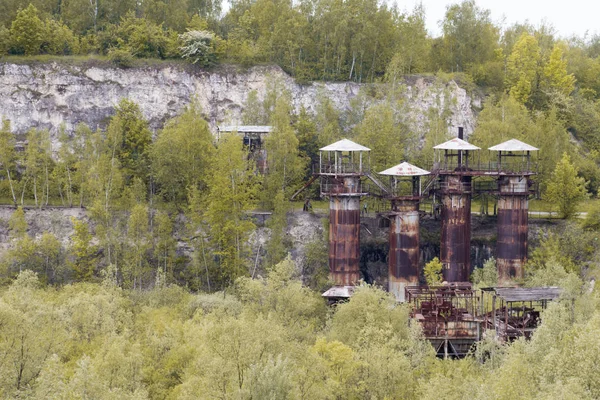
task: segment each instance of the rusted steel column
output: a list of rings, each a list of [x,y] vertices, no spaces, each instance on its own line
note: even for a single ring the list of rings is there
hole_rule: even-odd
[[[360,212],[359,177],[345,177],[343,185],[343,193],[330,195],[329,253],[330,275],[336,286],[354,285],[360,279],[359,256],[360,249],[359,245],[360,235]]]
[[[443,265],[443,279],[448,282],[467,282],[471,271],[470,258],[471,223],[471,176],[447,175],[442,177],[442,206],[441,217],[442,221],[441,232],[441,261]]]
[[[526,177],[502,177],[499,183],[498,214],[498,223],[497,248],[496,252],[499,283],[505,284],[515,279],[521,279],[524,275],[524,265],[527,261],[528,241],[528,185]]]
[[[419,216],[418,212],[419,200],[400,200],[394,202],[391,217],[391,221],[389,239],[389,265],[388,284],[389,292],[394,294],[397,300],[401,302],[406,301],[405,296],[405,286],[417,286],[419,283]]]

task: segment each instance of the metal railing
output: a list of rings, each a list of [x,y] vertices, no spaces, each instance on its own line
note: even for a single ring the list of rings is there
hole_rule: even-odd
[[[369,193],[371,188],[369,184],[364,183],[360,182],[356,185],[352,185],[348,186],[340,182],[321,182],[320,187],[321,193],[330,195],[343,194],[349,195],[354,194],[362,194]]]
[[[447,159],[433,164],[432,171],[448,171],[452,172],[471,171],[495,173],[524,174],[532,174],[537,173],[538,167],[538,163],[530,160],[506,162],[499,163],[498,161],[486,161],[470,160],[459,163],[457,159]]]
[[[363,163],[362,165],[358,163],[344,162],[340,162],[336,163],[326,161],[319,164],[313,164],[313,173],[332,175],[349,175],[366,174],[370,173],[369,166]]]

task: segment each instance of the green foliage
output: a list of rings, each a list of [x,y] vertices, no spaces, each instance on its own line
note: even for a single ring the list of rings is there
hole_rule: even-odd
[[[206,178],[215,156],[215,149],[211,132],[207,123],[202,116],[199,104],[194,100],[180,115],[168,122],[162,131],[160,131],[150,150],[150,154],[153,176],[159,188],[159,191],[165,200],[179,204],[186,201],[189,188],[206,189]]]
[[[149,173],[149,151],[151,143],[152,135],[138,105],[127,99],[122,99],[116,109],[116,113],[112,118],[107,130],[107,137],[111,145],[114,149],[116,158],[119,162],[124,173],[127,184],[133,182],[133,178],[139,178],[143,183],[147,182]]]
[[[41,50],[43,53],[55,55],[70,55],[79,53],[79,40],[67,26],[60,22],[48,19],[45,22],[43,43],[41,45]]]
[[[371,168],[375,171],[380,171],[398,164],[405,159],[409,152],[410,146],[409,132],[406,126],[394,115],[394,111],[391,105],[386,103],[372,106],[366,112],[363,120],[356,128],[356,140],[360,143],[367,143],[371,151]]]
[[[506,86],[511,96],[523,105],[528,103],[537,84],[536,80],[538,75],[538,71],[540,59],[540,50],[537,39],[534,36],[527,33],[523,33],[515,45],[511,54],[507,57],[506,74]]]
[[[423,271],[426,281],[429,286],[439,285],[442,281],[442,272],[443,266],[439,259],[436,257],[428,263],[426,263]]]
[[[28,226],[26,221],[24,212],[22,207],[18,207],[11,215],[9,222],[9,226],[10,234],[11,238],[15,239],[19,239],[25,236],[27,231]]]
[[[131,68],[134,64],[134,58],[131,52],[128,48],[114,48],[108,51],[108,58],[112,63],[121,68]]]
[[[92,245],[92,236],[89,229],[89,226],[86,222],[72,218],[74,233],[72,237],[71,253],[73,258],[72,267],[75,274],[75,279],[79,281],[84,281],[89,280],[93,277],[95,266],[95,258],[97,250],[96,246]]]
[[[543,72],[544,82],[547,86],[549,90],[555,91],[565,96],[569,96],[574,89],[575,81],[574,75],[567,72],[567,60],[564,59],[564,55],[566,48],[565,44],[561,43],[557,43],[553,49],[548,62]]]
[[[492,258],[485,261],[482,268],[475,268],[471,277],[471,280],[475,287],[481,288],[486,287],[493,287],[498,285],[498,274],[496,262],[495,258]]]
[[[564,153],[562,158],[556,167],[548,183],[546,194],[547,199],[557,207],[561,218],[571,218],[575,213],[578,202],[587,198],[586,183],[584,179],[577,176],[577,168],[572,164],[568,155]]]
[[[2,122],[2,127],[0,130],[0,165],[5,174],[6,178],[8,179],[12,197],[13,205],[17,205],[17,201],[12,177],[16,175],[16,162],[17,156],[15,150],[15,139],[10,129],[10,123],[7,119]]]
[[[14,21],[12,22],[10,31],[12,47],[13,52],[17,54],[22,54],[29,55],[38,54],[44,38],[44,27],[43,23],[38,16],[38,10],[32,3],[27,8],[19,11]]]
[[[493,58],[495,48],[499,35],[499,29],[492,23],[489,10],[478,8],[474,0],[464,0],[459,4],[455,4],[448,7],[442,25],[443,32],[441,53],[444,67],[448,70],[457,72],[467,70],[470,66],[483,63]]]
[[[209,228],[212,248],[218,268],[216,279],[222,283],[232,283],[237,277],[249,274],[244,265],[248,251],[247,244],[243,239],[255,226],[245,213],[250,210],[254,203],[256,185],[243,143],[235,133],[228,133],[220,138],[215,160],[207,183],[209,191],[205,215]]]

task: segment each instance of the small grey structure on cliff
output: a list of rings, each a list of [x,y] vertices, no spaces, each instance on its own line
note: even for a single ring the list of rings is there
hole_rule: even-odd
[[[256,90],[259,99],[263,98],[271,81],[278,80],[291,92],[294,107],[298,111],[303,105],[309,113],[314,113],[319,96],[324,95],[330,98],[340,112],[349,108],[351,99],[359,93],[362,84],[350,82],[337,83],[319,82],[308,84],[299,84],[277,66],[259,66],[244,70],[230,66],[221,66],[218,70],[193,72],[181,66],[150,67],[126,69],[92,66],[76,66],[58,63],[24,65],[3,62],[0,66],[0,118],[10,119],[14,133],[23,133],[32,127],[49,129],[53,135],[63,123],[68,132],[81,122],[88,124],[92,129],[105,127],[120,99],[128,98],[138,103],[153,130],[160,129],[166,120],[176,115],[195,95],[207,115],[212,128],[221,123],[232,124],[240,123],[245,100],[251,91]],[[441,84],[433,78],[414,77],[404,83],[416,130],[423,126],[427,109],[438,102],[446,103],[450,111],[449,132],[455,132],[457,126],[464,126],[467,136],[473,130],[475,117],[473,113],[471,97],[453,81]]]

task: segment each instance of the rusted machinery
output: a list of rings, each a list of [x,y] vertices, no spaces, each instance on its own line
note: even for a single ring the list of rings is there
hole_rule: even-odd
[[[413,308],[410,316],[420,324],[424,335],[432,344],[438,356],[445,358],[451,357],[456,358],[464,357],[469,351],[472,345],[481,339],[481,319],[477,315],[479,300],[477,292],[473,290],[470,283],[461,282],[435,287],[406,287],[406,298]]]
[[[498,153],[498,216],[497,225],[498,231],[496,257],[499,280],[499,284],[506,284],[516,279],[522,279],[524,275],[524,266],[527,260],[528,242],[528,198],[532,192],[529,188],[533,185],[530,177],[535,174],[535,169],[531,159],[531,152],[539,149],[515,139],[512,139],[488,149]]]
[[[388,266],[389,270],[388,275],[388,290],[395,295],[397,301],[405,302],[405,287],[419,285],[420,272],[419,265],[420,259],[419,236],[419,205],[421,198],[421,176],[429,175],[429,172],[403,161],[403,163],[378,173],[390,177],[389,191],[386,196],[391,202],[389,241]]]
[[[504,287],[496,287],[492,288],[483,288],[480,306],[480,312],[483,329],[495,331],[497,337],[504,341],[512,341],[520,337],[530,338],[540,321],[540,314],[547,306],[548,302],[556,300],[560,297],[561,289],[557,287],[540,287],[526,288]]]
[[[471,267],[470,260],[471,223],[472,170],[469,166],[469,158],[472,152],[481,149],[459,138],[455,138],[433,148],[437,151],[438,162],[433,166],[440,181],[437,191],[441,197],[441,217],[442,221],[441,232],[441,252],[440,257],[443,267],[443,279],[448,282],[468,282]],[[440,156],[443,149],[443,158]]]
[[[349,297],[351,293],[350,287],[359,281],[360,277],[359,261],[360,257],[360,197],[367,195],[367,191],[362,189],[361,177],[367,176],[369,168],[368,156],[370,149],[346,139],[344,139],[320,149],[320,155],[319,170],[314,172],[320,177],[321,196],[330,198],[329,255],[330,278],[336,285],[322,295],[331,299]],[[362,156],[367,153],[367,160]]]

